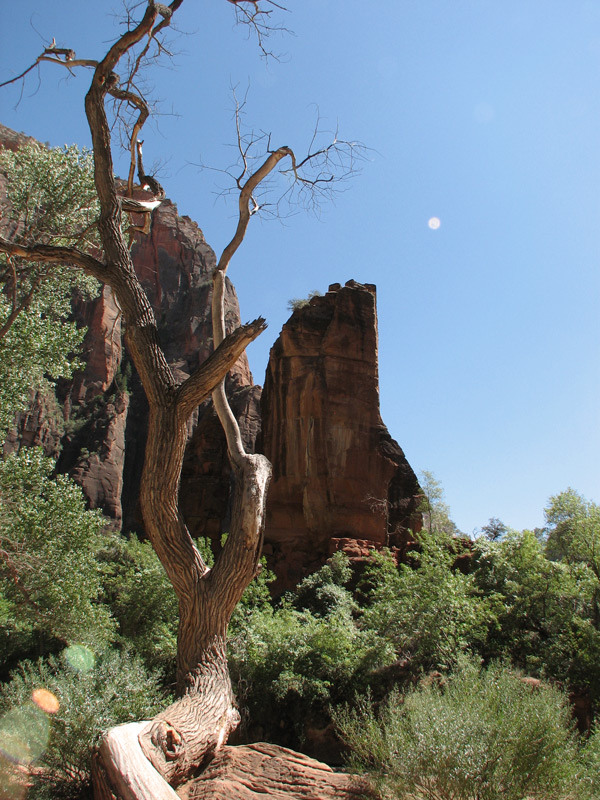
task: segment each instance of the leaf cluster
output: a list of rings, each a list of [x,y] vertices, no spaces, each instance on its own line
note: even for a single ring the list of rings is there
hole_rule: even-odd
[[[414,688],[404,694],[395,691],[376,711],[367,697],[353,709],[346,708],[336,712],[335,719],[342,735],[352,752],[352,766],[370,772],[379,796],[383,798],[411,797],[415,800],[521,800],[525,797],[549,800],[570,800],[590,798],[593,778],[582,758],[573,730],[566,698],[555,688],[543,684],[534,691],[509,668],[497,662],[482,672],[475,662],[463,659],[453,674],[442,685],[431,683]],[[595,758],[597,743],[589,754],[589,762]]]
[[[309,716],[318,713],[350,696],[358,686],[367,687],[369,674],[393,660],[393,651],[370,631],[361,629],[355,622],[357,607],[350,591],[344,585],[351,576],[347,557],[339,552],[323,568],[307,578],[274,609],[270,606],[256,609],[246,617],[245,624],[234,631],[229,644],[229,663],[238,698],[252,721],[273,737],[280,735],[281,727],[294,726],[298,742]]]
[[[69,377],[78,364],[72,355],[79,350],[84,334],[71,319],[71,301],[74,291],[84,297],[94,296],[98,290],[98,282],[67,264],[46,264],[0,253],[0,437],[10,425],[14,414],[26,408],[31,389],[48,389],[48,378]],[[99,209],[93,178],[93,160],[91,152],[72,147],[49,149],[33,143],[15,152],[5,149],[0,151],[0,173],[4,175],[5,195],[2,202],[3,234],[13,243],[23,245],[41,244],[66,245],[96,251],[99,245],[96,226]]]
[[[147,671],[140,657],[128,651],[105,650],[89,669],[76,669],[63,654],[32,662],[22,662],[9,681],[0,687],[0,730],[5,740],[9,726],[14,730],[19,721],[27,722],[28,718],[41,719],[33,733],[27,724],[21,736],[42,740],[27,743],[40,755],[36,763],[44,768],[33,772],[33,784],[27,796],[35,800],[55,800],[59,798],[80,798],[90,784],[91,748],[108,728],[127,721],[151,719],[165,702],[158,671]],[[58,702],[58,710],[50,716],[32,704],[32,693],[40,687],[53,694]],[[49,725],[49,735],[42,736]]]
[[[52,477],[54,462],[43,455],[41,449],[31,449],[13,453],[0,461],[0,590],[3,600],[2,626],[9,632],[12,627],[37,631],[48,639],[55,639],[65,643],[76,642],[100,649],[113,638],[114,626],[109,609],[98,601],[101,591],[101,570],[97,555],[107,540],[106,523],[100,512],[87,510],[81,489],[65,476]]]
[[[99,205],[94,182],[94,165],[92,152],[74,145],[57,148],[47,148],[32,142],[16,151],[5,149],[0,151],[0,171],[6,175],[6,197],[3,207],[3,221],[8,229],[8,238],[13,242],[24,245],[47,244],[59,246],[71,246],[86,250],[99,247],[97,223],[99,215]]]

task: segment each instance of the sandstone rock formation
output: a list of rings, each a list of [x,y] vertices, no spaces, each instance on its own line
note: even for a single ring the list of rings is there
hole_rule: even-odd
[[[420,530],[420,515],[417,511],[419,487],[415,476],[402,451],[382,423],[379,410],[376,298],[375,286],[351,282],[331,285],[326,295],[313,297],[307,305],[296,309],[272,348],[262,398],[262,449],[273,464],[273,478],[269,494],[264,549],[282,588],[291,586],[319,566],[337,549],[346,550],[354,559],[364,557],[371,548],[401,547],[407,542],[407,529]]]
[[[323,563],[334,550],[342,548],[358,561],[374,547],[403,545],[406,527],[418,528],[419,518],[415,511],[418,483],[400,448],[389,435],[379,416],[377,368],[377,325],[374,287],[349,282],[343,289],[339,284],[292,315],[271,353],[261,411],[261,388],[254,385],[245,355],[227,377],[227,391],[247,448],[252,452],[261,428],[264,451],[274,464],[274,479],[269,497],[265,551],[279,578],[278,588],[286,588]],[[57,470],[70,473],[84,489],[91,507],[102,509],[117,529],[144,531],[136,502],[145,449],[147,404],[137,376],[122,346],[121,316],[110,289],[105,286],[94,301],[74,300],[74,317],[88,328],[83,347],[84,368],[70,381],[59,381],[55,397],[34,396],[30,412],[21,415],[5,446],[5,452],[36,443],[58,459]],[[211,275],[217,260],[195,221],[178,215],[176,206],[167,200],[154,212],[149,235],[136,237],[132,252],[135,268],[154,307],[163,346],[175,376],[182,380],[212,352]],[[180,507],[194,536],[209,536],[217,548],[227,524],[230,473],[224,436],[208,399],[193,417],[182,475]],[[229,330],[240,323],[235,289],[229,283],[226,301],[226,323]],[[0,125],[0,145],[15,149],[29,139]]]
[[[69,473],[83,487],[91,507],[102,509],[115,528],[142,529],[141,520],[136,506],[145,446],[147,405],[139,381],[122,347],[121,315],[110,288],[104,285],[96,299],[87,302],[75,297],[73,308],[75,319],[88,329],[81,352],[85,367],[70,381],[59,381],[56,398],[33,395],[30,411],[20,415],[3,448],[6,453],[24,446],[41,445],[48,454],[58,458],[57,470]],[[132,252],[135,267],[153,305],[163,346],[176,378],[182,380],[212,352],[212,327],[210,307],[211,279],[216,260],[201,231],[190,218],[178,216],[176,206],[167,200],[154,212],[149,236],[137,236]],[[206,503],[206,518],[196,526],[199,533],[216,531],[226,513],[229,481],[226,450],[218,428],[215,435],[221,448],[216,493],[219,503]],[[257,424],[252,418],[252,406],[244,411],[243,392],[254,384],[244,355],[228,376],[228,391],[251,426],[248,441],[254,442]],[[233,286],[229,282],[226,297],[226,324],[229,331],[240,324],[239,311]],[[0,146],[15,149],[33,140],[0,125]],[[210,405],[208,400],[198,411],[191,427],[207,413],[210,418]],[[212,486],[208,480],[207,489],[201,495],[202,502],[211,497]],[[210,471],[203,461],[199,469],[201,476]],[[0,192],[4,185],[4,176],[0,175]],[[190,452],[195,453],[198,446],[193,444]]]
[[[114,521],[116,527],[142,530],[142,522],[136,505],[145,447],[147,404],[137,376],[122,347],[121,318],[111,290],[104,286],[99,299],[77,305],[76,314],[89,329],[84,342],[85,369],[70,383],[58,387],[68,427],[58,468],[71,474],[84,488],[92,507],[98,507]],[[138,236],[132,251],[134,265],[153,306],[163,347],[176,379],[183,381],[212,351],[212,326],[210,309],[211,277],[216,261],[215,256],[197,225],[187,217],[179,216],[175,205],[167,200],[154,212],[150,233],[146,236]],[[228,390],[232,394],[253,384],[247,360],[243,355],[228,376]],[[226,324],[230,330],[239,325],[239,309],[233,286],[229,282],[226,299]],[[207,511],[220,514],[213,527],[218,527],[227,507],[226,496],[224,502]],[[210,410],[208,401],[199,409],[190,428],[191,436],[197,422]]]
[[[357,800],[365,796],[367,789],[365,781],[357,776],[334,772],[325,764],[285,748],[260,742],[253,745],[222,748],[198,778],[185,786],[185,800],[258,800],[267,797],[271,800]]]

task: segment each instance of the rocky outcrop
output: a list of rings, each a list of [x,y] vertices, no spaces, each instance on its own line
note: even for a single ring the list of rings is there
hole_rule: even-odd
[[[195,537],[201,536],[210,538],[214,549],[218,551],[222,532],[229,530],[229,497],[231,481],[231,472],[224,433],[212,404],[208,404],[193,432],[186,451],[182,471],[180,498],[180,509],[190,529]],[[254,452],[256,439],[260,429],[260,405],[261,387],[254,385],[228,391],[230,405],[239,425],[247,452]]]
[[[110,287],[104,286],[98,298],[92,301],[75,303],[76,317],[88,328],[83,347],[85,367],[70,383],[61,383],[59,393],[65,414],[67,430],[58,467],[60,471],[68,472],[82,485],[92,507],[101,508],[116,526],[141,531],[143,527],[137,501],[144,455],[147,424],[147,403],[135,369],[122,349],[121,316]],[[167,200],[154,212],[150,233],[146,236],[138,236],[132,250],[134,266],[153,307],[166,356],[177,380],[182,382],[213,351],[210,304],[215,256],[196,223],[187,217],[178,216],[176,205]],[[219,502],[207,504],[206,518],[195,534],[218,530],[227,508],[227,490],[217,493]],[[228,376],[228,392],[234,396],[253,384],[247,360],[243,355]],[[226,297],[226,325],[230,331],[240,324],[238,304],[233,286],[228,282]],[[205,415],[211,416],[208,399],[198,410],[190,424],[191,450],[195,453],[194,431]],[[230,478],[226,476],[221,479],[228,488]],[[226,460],[226,448],[222,447],[222,460]],[[208,467],[203,463],[199,470],[205,473]]]
[[[407,528],[418,529],[420,518],[415,510],[418,485],[404,455],[383,424],[379,416],[375,287],[349,282],[344,288],[337,284],[293,314],[272,350],[262,402],[260,387],[254,385],[246,357],[240,358],[225,382],[247,449],[254,452],[256,438],[262,436],[262,449],[274,464],[274,478],[269,496],[265,551],[279,578],[278,588],[286,588],[320,565],[337,549],[345,550],[356,562],[366,557],[373,548],[405,546]],[[40,445],[58,460],[57,469],[71,474],[82,486],[92,507],[101,509],[119,529],[144,531],[137,501],[146,440],[147,403],[138,378],[122,345],[121,314],[109,287],[104,286],[96,300],[74,300],[74,316],[87,330],[83,348],[84,368],[70,381],[58,382],[56,398],[36,395],[28,414],[22,414],[4,449]],[[135,268],[154,308],[163,347],[176,379],[182,381],[213,351],[210,303],[215,256],[195,221],[178,215],[176,206],[166,199],[153,214],[149,235],[137,235],[132,251]],[[181,482],[180,507],[193,535],[210,537],[218,549],[227,521],[231,477],[224,436],[208,398],[191,420]],[[240,323],[234,287],[228,282],[226,298],[226,326],[229,331]],[[0,144],[13,149],[27,142],[28,138],[0,126]]]
[[[185,786],[180,793],[186,800],[262,800],[267,796],[271,800],[342,800],[359,800],[365,796],[368,788],[364,779],[357,776],[335,772],[327,765],[296,752],[263,742],[245,746],[222,748],[199,777]]]
[[[24,446],[41,445],[48,454],[58,458],[57,469],[68,473],[83,487],[91,507],[101,509],[109,518],[115,528],[142,529],[137,500],[144,455],[147,421],[147,403],[135,371],[122,347],[121,314],[111,289],[103,285],[98,297],[88,302],[76,297],[73,302],[74,318],[87,329],[81,356],[85,367],[76,373],[72,381],[59,381],[56,398],[36,395],[28,412],[20,415],[4,447],[6,453]],[[213,351],[210,302],[212,275],[217,260],[197,224],[188,217],[179,216],[175,205],[166,199],[153,214],[150,234],[136,236],[132,251],[134,266],[152,303],[165,353],[177,380],[182,381]],[[219,502],[206,503],[206,516],[196,527],[199,533],[218,530],[227,509],[228,468],[225,445],[220,442],[220,466],[216,480],[204,457],[200,458],[201,466],[190,471],[203,475],[210,474],[208,485],[202,494],[203,501],[210,496],[210,480],[221,487],[215,492]],[[245,393],[253,383],[247,360],[243,355],[227,378],[228,391],[243,413]],[[225,300],[227,329],[231,330],[240,324],[237,299],[232,285],[228,281]],[[15,150],[33,140],[0,125],[0,146]],[[197,411],[190,425],[190,436],[205,414],[211,417],[208,399]],[[257,424],[250,409],[242,414],[249,422],[247,441],[254,442]],[[191,452],[196,454],[199,444],[192,442]],[[4,176],[0,175],[0,194],[4,187]]]
[[[318,567],[337,549],[345,550],[357,560],[374,548],[402,548],[408,540],[408,529],[420,530],[418,481],[399,446],[391,437],[380,418],[379,405],[376,300],[376,287],[352,282],[331,285],[326,295],[313,297],[308,304],[296,309],[271,351],[262,398],[262,449],[273,465],[273,477],[269,494],[264,550],[279,579],[279,589],[290,586]]]

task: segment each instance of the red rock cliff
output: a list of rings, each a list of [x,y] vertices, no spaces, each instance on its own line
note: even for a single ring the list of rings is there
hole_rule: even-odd
[[[375,287],[350,281],[344,286],[333,284],[325,296],[314,297],[306,306],[296,309],[272,348],[262,398],[262,450],[273,463],[274,474],[269,494],[264,549],[278,578],[279,589],[290,586],[320,566],[335,549],[344,549],[352,556],[363,556],[369,548],[401,545],[407,541],[407,528],[420,529],[421,519],[417,511],[419,488],[416,477],[397,443],[391,438],[379,415],[378,349]]]
[[[421,519],[415,511],[416,479],[402,452],[381,421],[379,413],[375,288],[350,282],[344,287],[337,285],[292,315],[272,350],[262,402],[263,450],[273,462],[274,478],[269,496],[265,549],[284,589],[323,563],[334,550],[341,548],[360,558],[372,547],[401,546],[408,526],[418,528]],[[59,383],[56,398],[34,396],[31,411],[21,416],[5,447],[6,451],[38,443],[58,459],[58,471],[69,472],[82,486],[92,507],[101,508],[117,528],[144,530],[136,507],[146,438],[147,405],[140,383],[123,348],[120,313],[110,289],[104,286],[97,300],[74,303],[74,314],[88,329],[83,348],[85,367],[72,381]],[[215,256],[196,223],[180,215],[168,199],[154,212],[149,236],[138,236],[132,252],[135,268],[153,305],[167,358],[176,376],[183,380],[212,350],[210,298]],[[180,507],[194,536],[210,536],[217,544],[227,525],[230,474],[224,437],[209,400],[194,415],[182,473]],[[254,384],[244,355],[227,378],[227,390],[247,448],[252,451],[261,427],[261,389]],[[228,330],[239,324],[238,303],[231,283],[226,295],[226,319]],[[28,139],[0,126],[0,145],[16,148]]]

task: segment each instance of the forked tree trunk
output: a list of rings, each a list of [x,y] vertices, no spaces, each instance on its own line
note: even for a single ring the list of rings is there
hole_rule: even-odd
[[[94,794],[97,800],[174,800],[174,787],[191,775],[223,744],[239,720],[229,676],[226,657],[226,635],[229,619],[243,592],[256,573],[261,549],[266,495],[272,471],[265,456],[246,454],[223,388],[223,379],[251,341],[266,327],[262,319],[240,327],[225,338],[223,311],[224,275],[230,260],[243,240],[249,220],[253,189],[292,151],[285,147],[271,153],[240,190],[238,227],[215,269],[213,295],[213,335],[215,351],[182,385],[177,385],[159,342],[154,312],[135,273],[121,225],[123,203],[114,184],[110,131],[104,106],[107,92],[137,108],[140,114],[133,130],[131,145],[133,157],[138,133],[149,111],[144,101],[132,91],[119,89],[115,67],[131,47],[164,28],[184,0],[172,0],[168,7],[150,0],[138,26],[126,32],[99,62],[81,62],[96,69],[84,104],[93,142],[95,183],[101,210],[98,225],[103,251],[103,261],[70,247],[38,246],[20,247],[0,238],[0,248],[6,253],[36,261],[76,264],[112,288],[124,317],[126,342],[149,402],[149,428],[140,498],[146,531],[179,599],[177,700],[153,720],[126,724],[109,730],[93,757]],[[210,391],[224,429],[235,480],[231,527],[227,541],[212,570],[206,566],[178,510],[179,481],[187,435],[187,420]]]
[[[179,514],[176,505],[181,456],[173,446],[174,426],[166,424],[172,415],[152,414],[141,496],[147,530],[178,595],[180,616],[178,639],[177,678],[178,699],[150,722],[120,726],[109,731],[93,760],[94,796],[100,800],[167,800],[176,796],[172,788],[192,776],[224,743],[240,721],[229,677],[226,653],[226,635],[229,619],[244,590],[256,573],[261,546],[265,503],[271,469],[267,459],[259,455],[246,456],[241,468],[234,464],[235,484],[230,535],[212,571],[203,564]]]

